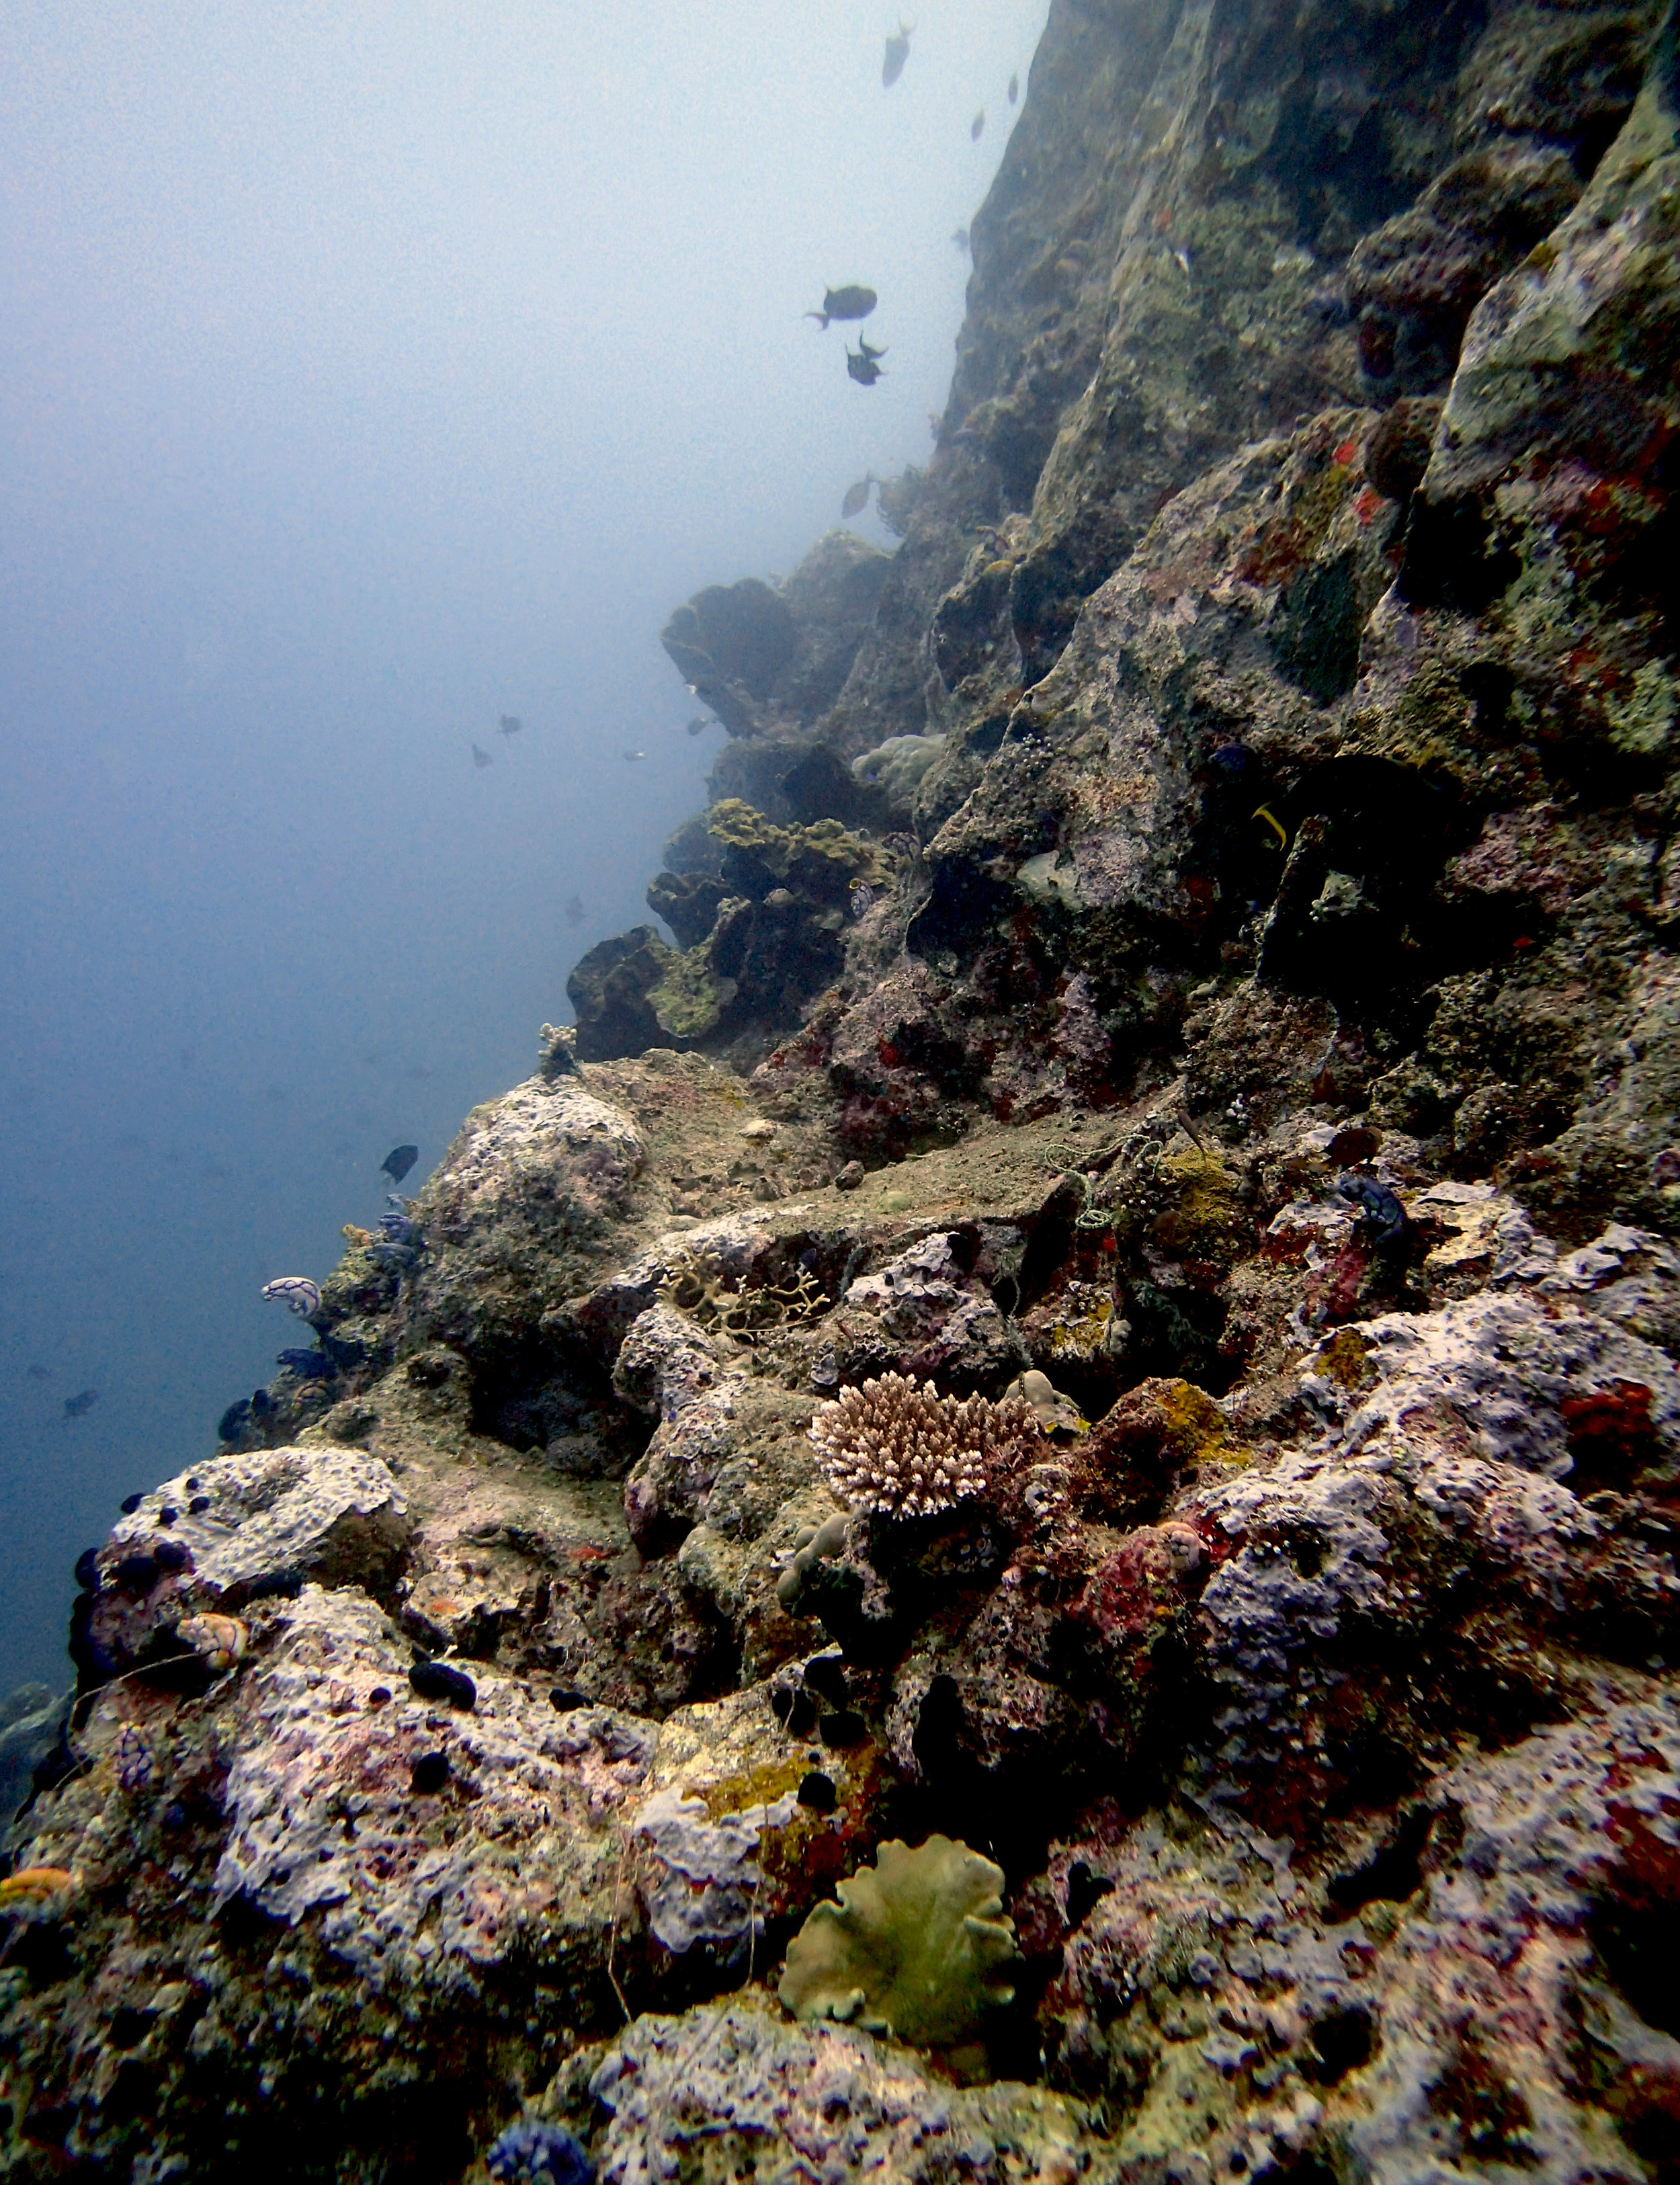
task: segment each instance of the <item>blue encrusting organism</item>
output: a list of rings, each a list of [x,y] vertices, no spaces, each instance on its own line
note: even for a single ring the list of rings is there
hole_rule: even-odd
[[[574,2137],[562,2127],[528,2117],[519,2121],[505,2130],[488,2150],[485,2160],[491,2174],[502,2185],[588,2185],[593,2173],[589,2160]]]
[[[393,1193],[387,1195],[392,1210],[380,1218],[378,1236],[368,1247],[369,1255],[382,1265],[393,1266],[405,1270],[416,1265],[426,1248],[422,1233],[407,1212],[407,1203]]]
[[[284,1350],[277,1355],[276,1364],[287,1368],[302,1379],[318,1379],[330,1378],[338,1371],[337,1361],[323,1349],[299,1347]]]
[[[1400,1242],[1407,1227],[1407,1216],[1404,1205],[1392,1189],[1374,1178],[1349,1171],[1338,1177],[1335,1188],[1337,1195],[1359,1208],[1359,1218],[1367,1226],[1379,1247]]]

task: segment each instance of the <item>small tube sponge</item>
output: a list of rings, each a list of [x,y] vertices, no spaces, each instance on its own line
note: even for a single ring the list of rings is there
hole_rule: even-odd
[[[954,2048],[975,2040],[986,2011],[1013,2001],[1019,1958],[1013,1922],[1000,1916],[1004,1874],[995,1864],[960,1842],[936,1834],[914,1850],[896,1839],[879,1845],[875,1862],[836,1886],[839,1902],[818,1904],[790,1947],[778,1994],[796,2018],[841,2020],[921,2048]]]

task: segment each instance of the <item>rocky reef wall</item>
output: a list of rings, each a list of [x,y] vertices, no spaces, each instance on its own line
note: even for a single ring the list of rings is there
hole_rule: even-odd
[[[528,1081],[474,1113],[425,1188],[321,1282],[310,1356],[226,1416],[220,1445],[140,1498],[78,1568],[75,1707],[11,1836],[0,1895],[0,2179],[651,2177],[1165,2181],[1671,2180],[1680,2162],[1680,2031],[1667,1975],[1680,1918],[1680,1288],[1670,450],[1680,408],[1680,121],[1673,29],[1649,6],[1055,4],[1016,131],[974,235],[969,313],[933,457],[891,488],[896,554],[831,535],[788,584],[720,584],[673,613],[666,646],[730,732],[707,811],[674,837],[644,926],[586,957]]]

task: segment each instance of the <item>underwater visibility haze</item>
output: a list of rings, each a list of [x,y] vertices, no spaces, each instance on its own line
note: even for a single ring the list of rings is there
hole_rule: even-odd
[[[871,5],[600,8],[555,0],[500,7],[102,5],[68,11],[26,1],[11,10],[0,103],[0,385],[7,567],[0,607],[0,1115],[7,1171],[0,1234],[0,1680],[61,1679],[70,1565],[127,1494],[209,1450],[223,1406],[269,1378],[292,1324],[258,1293],[271,1277],[327,1271],[344,1221],[377,1221],[391,1147],[415,1144],[422,1181],[471,1106],[529,1070],[539,1023],[566,1019],[566,973],[591,942],[637,922],[665,834],[697,806],[721,731],[684,734],[696,708],[657,643],[669,611],[717,574],[786,573],[832,523],[852,482],[925,461],[948,383],[968,264],[947,239],[981,201],[1003,142],[969,142],[968,117],[1029,61],[1046,13],[1041,0],[976,0],[920,14],[900,81],[881,87],[882,11]],[[867,282],[880,297],[868,331],[892,351],[878,385],[848,379],[843,338],[802,316],[832,288]]]

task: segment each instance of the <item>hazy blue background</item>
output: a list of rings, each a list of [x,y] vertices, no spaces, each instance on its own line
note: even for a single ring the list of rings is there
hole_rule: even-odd
[[[695,708],[656,642],[667,612],[701,584],[791,569],[860,475],[924,459],[947,383],[968,265],[948,238],[985,195],[1013,119],[1004,87],[1028,69],[1047,0],[941,0],[917,7],[909,65],[890,92],[879,74],[895,10],[873,0],[614,0],[238,5],[10,2],[0,96],[0,1682],[59,1675],[74,1555],[103,1534],[118,1498],[210,1451],[215,1419],[302,1330],[256,1292],[274,1274],[327,1271],[343,1223],[381,1210],[381,1157],[405,1138],[433,1166],[468,1106],[529,1074],[539,1023],[566,1016],[565,974],[587,945],[638,921],[664,835],[697,807],[715,738],[682,733]],[[797,316],[846,280],[875,285],[889,377],[868,391],[846,379],[841,337]],[[86,1387],[100,1400],[66,1422],[64,1398]]]

